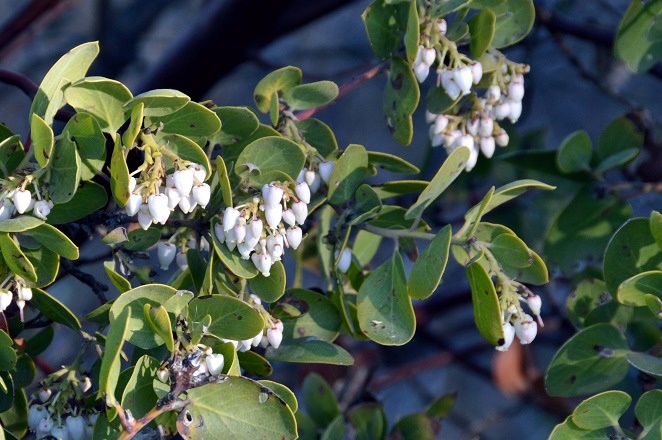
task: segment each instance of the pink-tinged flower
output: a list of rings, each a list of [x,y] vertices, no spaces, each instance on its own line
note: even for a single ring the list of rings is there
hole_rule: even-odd
[[[188,267],[187,256],[185,252],[178,252],[176,256],[176,263],[179,269],[183,271],[185,271]]]
[[[423,49],[422,58],[422,62],[428,66],[432,66],[434,63],[436,59],[436,52],[434,48],[430,47]]]
[[[502,147],[504,147],[508,144],[509,140],[509,136],[505,130],[501,130],[495,137],[496,144]]]
[[[482,77],[483,73],[483,68],[481,63],[476,61],[472,62],[469,66],[470,67],[472,74],[473,84],[478,84],[480,81]]]
[[[488,89],[485,96],[486,96],[488,102],[493,103],[494,103],[500,100],[501,94],[501,90],[499,86],[497,85],[491,85]]]
[[[516,334],[518,338],[522,344],[528,344],[532,342],[535,338],[537,334],[537,324],[530,315],[526,314],[522,320],[518,321],[514,324]]]

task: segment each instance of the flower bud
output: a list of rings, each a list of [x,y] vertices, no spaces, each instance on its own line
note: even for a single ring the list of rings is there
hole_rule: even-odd
[[[194,182],[194,175],[192,169],[184,169],[182,170],[176,170],[173,174],[174,183],[175,187],[181,196],[188,196],[191,192]]]
[[[501,130],[495,137],[496,144],[502,147],[504,147],[508,144],[509,140],[509,136],[505,130]]]
[[[514,324],[516,334],[518,338],[522,344],[528,344],[533,341],[537,334],[537,324],[530,315],[526,314],[522,320],[518,321]]]
[[[8,291],[4,289],[0,289],[0,312],[2,312],[11,304],[13,297],[13,295]]]
[[[335,162],[323,162],[319,164],[319,173],[321,178],[327,185],[329,184],[332,173],[335,167]]]
[[[21,322],[24,322],[24,314],[25,300],[19,298],[19,299],[16,300],[16,303],[19,309],[19,313]]]
[[[124,208],[127,215],[132,216],[136,215],[138,213],[143,202],[141,195],[135,193],[131,193],[129,197],[128,201]]]
[[[21,189],[17,189],[14,193],[13,198],[13,202],[16,210],[19,214],[23,214],[24,212],[28,211],[31,204],[33,202],[31,193],[29,190]]]
[[[504,343],[503,345],[495,347],[496,350],[501,351],[507,351],[511,345],[514,339],[515,333],[515,329],[511,323],[505,322],[504,324],[503,322]]]
[[[200,182],[201,183],[205,181],[206,177],[206,169],[203,165],[197,164],[192,164],[187,168],[193,172],[194,181]]]
[[[443,19],[441,19],[437,21],[437,27],[439,32],[442,36],[446,34],[447,30],[447,22]]]
[[[491,158],[495,150],[495,139],[491,136],[485,136],[480,138],[480,149],[483,154],[486,158]]]
[[[540,315],[542,304],[541,296],[533,294],[535,295],[530,295],[527,299],[527,303],[529,307],[534,315]]]
[[[338,261],[337,267],[340,272],[345,273],[346,273],[349,268],[351,264],[352,257],[352,253],[350,249],[346,247],[343,251]],[[337,258],[337,254],[336,252],[336,256]]]
[[[479,131],[479,135],[482,136],[491,136],[493,131],[494,125],[494,120],[486,116],[480,119]]]
[[[471,91],[471,87],[473,82],[473,76],[471,68],[472,67],[466,66],[461,68],[453,70],[453,77],[455,81],[460,89],[463,95],[467,94]]]
[[[212,375],[217,375],[221,373],[224,365],[224,356],[219,353],[213,353],[206,356],[205,361],[207,368],[208,372]]]
[[[415,64],[413,70],[416,77],[419,83],[423,83],[428,76],[430,68],[427,64],[423,63],[419,63],[421,64]]]
[[[422,57],[422,62],[428,66],[429,67],[433,65],[436,59],[436,52],[434,48],[428,47],[423,50]]]
[[[469,66],[471,70],[473,84],[478,84],[483,74],[483,68],[481,63],[476,61],[470,63]]]
[[[481,121],[477,118],[471,118],[467,120],[466,125],[466,129],[469,134],[473,136],[477,136],[479,127]]]
[[[311,170],[307,170],[304,174],[304,180],[311,188],[317,176],[315,172]]]
[[[148,204],[149,212],[152,217],[154,223],[158,223],[165,224],[170,214],[170,210],[168,207],[168,197],[164,194],[153,194],[148,197]]]
[[[31,288],[24,285],[20,285],[18,289],[18,298],[27,301],[31,300],[33,296],[33,292],[32,292]]]
[[[53,421],[48,416],[41,419],[38,424],[36,431],[36,438],[40,438],[48,436],[53,428]]]
[[[310,203],[311,195],[310,187],[304,182],[300,182],[302,183],[298,183],[295,187],[295,192],[301,201],[302,201],[307,204],[309,204]]]
[[[270,268],[272,264],[272,260],[269,254],[265,253],[256,253],[258,252],[252,254],[251,259],[257,269],[261,272],[263,276],[268,277],[270,276]]]
[[[289,246],[293,249],[297,249],[300,244],[302,240],[302,230],[298,226],[294,226],[287,229],[286,235]]]
[[[187,256],[185,252],[178,252],[176,256],[176,263],[178,267],[181,271],[185,271],[188,267]]]
[[[441,133],[445,130],[448,125],[449,121],[447,117],[442,114],[437,116],[434,120],[434,133]]]
[[[52,390],[49,388],[45,386],[39,390],[39,399],[42,403],[46,403],[50,398],[52,394]]]
[[[37,430],[39,423],[43,418],[49,417],[48,410],[43,406],[38,404],[30,407],[28,414],[27,422],[29,430],[33,432]]]
[[[9,199],[4,199],[0,205],[0,221],[6,220],[10,218],[13,214],[15,209],[12,201],[8,200]]]
[[[283,211],[283,221],[287,224],[293,227],[296,223],[296,217],[292,209],[288,209]]]
[[[158,369],[156,374],[159,381],[163,383],[167,383],[169,376],[169,372],[167,368],[163,367]]]
[[[177,248],[174,244],[167,242],[159,242],[157,250],[157,254],[161,270],[168,270],[171,264],[175,258],[177,252]]]
[[[86,376],[81,379],[83,380],[78,383],[79,388],[84,394],[92,388],[92,383],[89,377]]]
[[[489,102],[494,103],[500,100],[501,94],[501,90],[499,86],[497,85],[491,85],[488,89],[486,93],[486,97]]]
[[[225,242],[226,238],[226,235],[223,229],[223,227],[222,223],[216,223],[214,228],[214,232],[215,232],[217,238],[221,244]]]

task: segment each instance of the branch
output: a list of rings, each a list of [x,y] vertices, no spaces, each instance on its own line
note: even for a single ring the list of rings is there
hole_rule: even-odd
[[[70,261],[65,259],[61,259],[61,265],[66,272],[85,284],[89,286],[101,302],[104,305],[108,300],[104,292],[108,291],[109,287],[106,285],[97,281],[91,274],[84,272],[79,269]]]

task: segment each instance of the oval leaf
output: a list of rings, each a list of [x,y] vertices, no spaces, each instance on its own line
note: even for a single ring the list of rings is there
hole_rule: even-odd
[[[286,281],[286,273],[282,262],[278,261],[271,266],[269,277],[265,277],[260,273],[256,276],[248,280],[248,284],[253,292],[264,301],[270,303],[276,301],[285,293]]]
[[[590,170],[590,163],[593,153],[591,141],[589,135],[584,130],[579,130],[567,136],[561,144],[557,152],[556,161],[559,170],[565,173],[570,173]]]
[[[366,174],[368,163],[368,156],[367,152],[363,146],[356,144],[350,144],[339,158],[336,163],[329,179],[329,186],[327,198],[329,203],[334,204],[341,204],[350,198],[363,181]]]
[[[587,430],[595,430],[612,426],[619,426],[618,420],[625,412],[630,405],[632,399],[627,393],[620,391],[607,391],[591,397],[585,400],[576,407],[572,415],[572,420],[579,428]]]
[[[346,350],[339,346],[326,341],[320,340],[313,337],[306,337],[283,342],[278,349],[268,348],[266,354],[267,359],[284,362],[313,363],[318,363],[336,365],[352,365],[354,361],[353,357]]]
[[[430,296],[437,288],[440,282],[448,260],[452,232],[449,224],[442,228],[415,262],[411,270],[409,279],[408,290],[409,294],[412,298],[421,300]]]
[[[188,319],[191,321],[200,321],[207,315],[211,316],[212,322],[207,331],[208,333],[224,339],[239,340],[246,340],[252,338],[264,329],[264,321],[261,315],[253,308],[241,300],[227,296],[219,295],[213,295],[197,298],[191,301],[188,306]]]
[[[64,96],[68,104],[75,108],[79,112],[86,112],[94,116],[98,122],[102,131],[113,135],[124,123],[126,119],[125,112],[123,108],[124,104],[133,98],[133,96],[127,87],[120,82],[102,77],[87,77],[70,85],[65,91]]]
[[[303,167],[305,160],[305,156],[298,145],[289,139],[277,136],[268,136],[256,140],[246,146],[237,159],[235,166],[235,173],[240,176],[247,176],[250,185],[260,188],[264,185],[273,181],[275,172],[282,173],[294,181]]]
[[[490,277],[484,267],[478,263],[472,263],[466,267],[467,276],[471,288],[474,318],[477,327],[481,335],[491,344],[495,346],[502,346],[505,342],[502,324],[501,310],[495,288]]]

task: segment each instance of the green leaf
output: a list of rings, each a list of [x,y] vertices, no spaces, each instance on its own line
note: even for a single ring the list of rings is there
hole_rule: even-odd
[[[60,259],[57,254],[44,247],[40,247],[36,249],[23,249],[24,254],[32,264],[35,270],[37,276],[37,280],[33,282],[26,280],[25,284],[29,287],[42,287],[47,286],[54,282],[58,274]]]
[[[17,389],[14,394],[12,405],[10,409],[0,414],[0,420],[4,429],[4,435],[7,440],[16,440],[24,438],[28,430],[27,422],[28,414],[28,400],[25,391],[22,389]]]
[[[415,262],[411,270],[409,278],[408,290],[409,294],[412,298],[421,300],[429,297],[438,287],[447,263],[449,254],[452,230],[449,224],[442,228]]]
[[[165,134],[161,139],[167,146],[167,150],[182,159],[197,164],[202,165],[206,171],[205,181],[211,176],[211,165],[207,155],[197,143],[187,137],[177,134]],[[168,155],[164,155],[163,158],[168,170],[173,168],[172,160]]]
[[[75,114],[67,123],[63,131],[63,135],[67,137],[70,141],[75,143],[81,162],[81,178],[84,180],[89,180],[101,172],[105,163],[106,155],[106,140],[97,121],[92,115],[83,112]]]
[[[289,388],[282,384],[268,380],[259,380],[258,383],[262,385],[267,387],[276,394],[284,401],[285,401],[292,412],[295,413],[298,409],[298,403],[295,395]]]
[[[420,172],[419,168],[398,156],[386,153],[374,151],[370,151],[368,154],[368,159],[370,165],[396,173],[405,174],[417,174]]]
[[[44,220],[39,219],[35,217],[28,215],[19,215],[19,216],[4,220],[0,221],[0,232],[24,232],[35,228],[43,224],[44,224]]]
[[[662,215],[657,211],[652,211],[650,217],[650,226],[651,234],[654,238],[661,250],[662,248]]]
[[[494,37],[496,20],[495,13],[490,9],[484,9],[473,17],[468,21],[469,31],[471,35],[470,48],[473,57],[477,59],[481,57],[490,46]]]
[[[442,418],[446,417],[451,410],[455,405],[458,395],[457,391],[452,393],[447,394],[440,397],[431,403],[428,407],[425,412],[428,415],[433,417]]]
[[[420,413],[414,413],[403,417],[396,422],[391,431],[389,438],[395,438],[407,440],[432,440],[436,439],[438,434],[441,429],[441,423],[428,415]]]
[[[168,89],[156,89],[138,95],[124,104],[124,112],[132,111],[135,107],[141,103],[144,105],[143,113],[145,117],[150,116],[154,117],[167,115],[175,112],[186,105],[191,100],[188,96],[176,90]]]
[[[409,341],[413,336],[415,329],[415,318],[412,303],[407,291],[406,277],[404,264],[399,252],[395,252],[392,257],[369,274],[359,289],[357,296],[357,307],[358,319],[361,330],[366,336],[378,343],[385,345],[401,345]]]
[[[592,185],[586,185],[580,189],[574,197],[553,222],[546,237],[544,253],[547,257],[548,263],[556,264],[566,273],[572,272],[576,266],[584,261],[600,261],[604,254],[609,239],[619,226],[631,216],[631,207],[617,198],[609,195],[602,197],[594,191]]]
[[[420,27],[417,3],[412,1],[413,2],[406,2],[407,6],[407,15],[406,28],[404,38],[404,42],[407,61],[410,63],[414,62],[416,58],[420,41]]]
[[[642,133],[631,120],[624,116],[615,119],[604,129],[599,138],[596,150],[596,156],[599,163],[595,171],[599,169],[602,171],[612,167],[625,165],[632,157],[636,156],[642,147],[644,139]]]
[[[410,4],[389,4],[384,0],[374,0],[365,10],[362,15],[372,50],[381,59],[385,59],[391,57],[396,51],[401,43],[403,38],[402,34],[406,31],[410,21]],[[413,33],[417,30],[411,29],[408,36],[407,41],[412,39]],[[413,44],[409,41],[408,47]]]
[[[148,325],[156,334],[162,338],[166,345],[166,347],[170,352],[174,352],[174,341],[173,339],[171,322],[166,309],[163,305],[155,306],[148,304],[144,304],[143,309],[143,316],[145,321]]]
[[[394,57],[391,62],[386,87],[384,93],[383,109],[387,125],[393,136],[397,141],[403,145],[410,145],[413,135],[413,125],[412,116],[419,103],[420,93],[418,82],[411,68],[407,62],[400,58]]]
[[[211,234],[214,248],[223,265],[233,273],[238,276],[247,279],[255,277],[259,272],[251,260],[242,259],[238,253],[229,250],[225,244],[220,242],[215,233]],[[214,231],[216,225],[219,224],[220,219],[213,217],[211,223],[210,230]]]
[[[79,249],[66,235],[56,228],[48,224],[42,224],[34,228],[23,232],[23,234],[33,238],[43,246],[61,256],[70,260],[77,260],[79,257]]]
[[[331,174],[329,181],[329,186],[327,198],[330,204],[339,204],[343,203],[353,196],[355,191],[360,185],[365,177],[368,164],[368,156],[367,152],[363,146],[356,144],[350,144],[338,159]]]
[[[9,371],[13,369],[16,364],[17,360],[17,356],[16,351],[12,348],[13,341],[9,335],[4,331],[0,329],[0,371]]]
[[[0,246],[4,260],[11,271],[25,280],[34,282],[37,281],[37,275],[34,267],[8,233],[0,233]]]
[[[144,117],[144,103],[139,103],[132,108],[130,115],[130,122],[128,127],[123,134],[121,139],[124,146],[129,149],[133,148],[139,135],[142,128],[143,121]],[[120,143],[116,142],[116,147]]]
[[[268,388],[244,377],[227,377],[221,382],[204,385],[188,391],[187,397],[190,402],[180,413],[177,419],[178,432],[185,438],[195,440],[214,438],[249,438],[253,439],[264,438],[297,438],[297,431],[294,415],[284,401]]]
[[[426,105],[429,112],[436,114],[446,114],[462,97],[458,97],[454,100],[448,95],[443,87],[432,86],[428,90],[426,97]]]
[[[294,181],[305,164],[305,156],[300,147],[291,140],[278,136],[268,136],[256,140],[246,146],[237,159],[235,166],[235,173],[240,176],[245,176],[248,180],[250,185],[260,189],[264,185],[276,180],[288,179]]]
[[[224,145],[236,142],[251,135],[259,127],[259,121],[256,115],[249,109],[245,107],[219,107],[211,109],[220,119],[222,123],[221,129],[211,137],[210,142],[213,144],[219,144]]]
[[[190,101],[174,112],[164,115],[146,115],[144,123],[145,127],[163,127],[158,134],[176,134],[191,138],[195,138],[211,136],[221,128],[221,121],[216,113],[204,106],[196,102]]]
[[[48,318],[55,322],[60,323],[76,331],[81,330],[81,324],[76,315],[67,306],[60,302],[60,301],[43,290],[34,288],[33,291],[33,298],[29,301],[37,308]]]
[[[66,137],[60,139],[55,145],[48,166],[48,170],[46,179],[49,183],[49,198],[56,204],[66,203],[72,199],[78,187],[81,177],[82,169],[81,160],[74,142]]]
[[[304,303],[303,307],[308,310],[299,316],[290,318],[281,318],[284,326],[283,335],[285,340],[313,336],[325,341],[332,342],[338,336],[341,324],[341,319],[337,309],[331,300],[324,295],[313,291],[302,289],[288,289],[286,297],[282,301],[287,304],[299,304]]]
[[[492,46],[498,49],[512,45],[523,39],[530,31],[533,25],[535,17],[534,5],[532,0],[508,0],[502,4],[494,6],[492,10],[496,16],[496,20],[494,37],[492,41]]]
[[[563,140],[557,152],[556,159],[557,167],[564,173],[571,173],[585,171],[590,171],[590,164],[593,154],[591,141],[589,135],[583,129],[572,133]]]
[[[616,427],[620,426],[618,420],[623,415],[630,405],[632,399],[626,392],[613,390],[604,392],[586,399],[575,408],[571,417],[576,426],[585,430],[595,430],[612,426]]]
[[[470,0],[448,0],[440,5],[433,11],[435,16],[439,17],[450,13],[458,10],[459,9],[469,5]]]
[[[256,105],[261,112],[267,113],[272,105],[272,97],[274,93],[284,92],[301,83],[302,74],[300,69],[292,66],[287,66],[268,74],[257,84],[253,95]]]
[[[120,314],[116,316],[107,334],[105,344],[105,350],[101,360],[101,364],[99,376],[99,389],[100,397],[104,398],[107,405],[111,406],[116,403],[115,394],[115,389],[117,385],[120,372],[121,364],[120,356],[124,342],[129,331],[131,322],[131,308],[123,308]]]
[[[115,145],[113,148],[113,154],[110,159],[110,188],[117,203],[122,207],[128,203],[130,194],[129,187],[129,168],[126,162],[126,156],[125,149],[120,142],[119,137],[115,141]]]
[[[273,372],[273,369],[270,363],[264,358],[255,352],[250,350],[243,352],[235,350],[234,346],[231,344],[231,351],[235,352],[242,369],[246,372],[243,374],[249,374],[264,377],[270,376]]]
[[[148,249],[160,241],[161,235],[159,227],[151,227],[146,230],[140,228],[130,231],[127,236],[127,240],[121,243],[123,248],[129,251],[142,251]]]
[[[303,110],[318,107],[332,102],[338,95],[338,86],[334,83],[330,81],[319,81],[317,82],[297,85],[283,92],[282,98],[287,104],[291,110]]]
[[[635,407],[635,414],[638,422],[643,426],[644,430],[638,438],[645,438],[645,435],[657,424],[659,430],[659,423],[662,418],[662,390],[656,389],[644,393],[639,399]]]
[[[474,318],[477,327],[481,335],[491,344],[495,346],[502,346],[505,342],[502,324],[501,311],[497,294],[491,279],[484,267],[481,264],[473,263],[466,267],[467,276],[471,288]]]
[[[605,252],[603,267],[605,281],[610,292],[616,294],[619,285],[625,280],[642,272],[653,270],[662,270],[662,262],[659,248],[650,231],[650,223],[648,218],[634,218],[629,220],[621,226],[611,239]]]
[[[502,262],[510,267],[523,268],[530,266],[533,262],[533,256],[525,243],[520,238],[513,234],[506,233],[496,236],[490,244],[490,251],[499,263]]]
[[[320,440],[333,440],[338,439],[345,438],[345,424],[343,415],[338,415],[327,427],[321,435]]]
[[[227,296],[221,295],[210,295],[212,296],[199,297],[191,301],[188,306],[189,316],[189,321],[200,321],[207,315],[211,316],[212,322],[207,331],[210,334],[224,339],[239,340],[239,341],[253,338],[255,335],[263,330],[265,325],[263,318],[256,310],[241,300]]]
[[[337,141],[333,132],[328,125],[318,119],[313,118],[309,118],[304,120],[296,122],[296,126],[302,136],[303,140],[315,148],[325,158],[338,149]]]
[[[0,141],[0,168],[0,177],[5,178],[12,174],[15,169],[22,161],[25,156],[24,148],[20,140],[20,135],[15,135]],[[1,123],[0,127],[3,127]]]
[[[568,416],[564,422],[556,426],[550,435],[549,440],[603,440],[608,437],[608,436],[605,430],[588,431],[580,428],[572,422],[572,416]]]
[[[349,223],[349,225],[356,225],[364,222],[376,216],[381,208],[382,204],[381,201],[372,187],[367,184],[361,184],[356,191],[355,194],[356,205],[353,209],[353,214]]]
[[[644,3],[638,2],[632,2],[619,25],[614,44],[614,53],[615,57],[625,62],[628,67],[635,73],[642,73],[649,69],[662,58],[662,39],[649,39],[648,34],[651,26],[662,12],[662,0],[652,0]]]
[[[119,291],[121,293],[131,290],[131,283],[125,278],[114,270],[114,261],[108,261],[104,263],[104,268],[109,278],[113,284]]]
[[[406,212],[405,219],[414,219],[420,217],[423,211],[437,199],[463,171],[470,154],[469,148],[465,147],[459,147],[452,151],[444,162],[435,176],[416,201]]]
[[[648,375],[662,380],[662,358],[650,355],[650,354],[634,352],[629,352],[626,357],[627,361],[634,367],[640,371]]]
[[[130,343],[146,350],[157,347],[163,344],[163,340],[151,329],[145,321],[143,313],[144,304],[148,304],[156,306],[164,303],[176,294],[176,290],[169,286],[157,284],[147,284],[149,285],[140,286],[124,293],[116,299],[111,308],[110,313],[110,317],[111,329],[114,325],[126,308],[132,310],[128,319],[126,332],[122,336]]]
[[[54,144],[54,134],[52,129],[38,114],[32,114],[31,127],[32,146],[34,149],[34,155],[40,167],[45,167],[51,155]]]
[[[354,258],[358,261],[360,268],[368,264],[369,264],[378,251],[383,238],[382,236],[368,232],[364,230],[360,230],[357,234],[354,240],[353,251]]]
[[[286,273],[282,262],[278,261],[271,266],[269,277],[265,277],[260,273],[256,276],[248,280],[249,286],[253,292],[264,301],[269,303],[274,302],[280,298],[285,293],[286,281]]]
[[[108,198],[105,188],[97,183],[87,181],[82,183],[78,188],[73,198],[65,204],[56,204],[48,215],[47,222],[53,225],[65,224],[73,222],[82,218],[100,209],[106,205]]]
[[[114,135],[120,127],[124,124],[126,117],[123,105],[134,97],[126,86],[120,82],[102,77],[86,77],[70,85],[64,92],[64,96],[68,104],[75,108],[77,112],[87,112],[95,117],[102,131]]]
[[[657,270],[644,272],[627,279],[619,285],[617,293],[618,301],[623,304],[638,307],[647,306],[651,305],[651,312],[657,316],[660,313],[662,304],[662,271]]]
[[[121,400],[121,405],[124,410],[130,410],[132,415],[137,419],[142,417],[153,408],[156,406],[158,399],[152,384],[156,377],[157,370],[160,368],[160,362],[148,355],[143,355],[138,361],[124,390]]]
[[[347,417],[354,429],[356,440],[381,440],[385,438],[387,432],[388,422],[384,410],[380,404],[376,403],[363,403],[351,408],[347,413]]]
[[[350,353],[341,347],[332,343],[312,337],[306,337],[285,341],[281,344],[278,349],[268,348],[266,354],[267,359],[274,361],[305,363],[317,363],[335,365],[352,365],[354,360]]]
[[[30,114],[36,114],[44,119],[48,126],[52,124],[54,115],[63,104],[63,90],[72,83],[84,77],[87,71],[99,52],[99,46],[97,42],[89,42],[80,45],[74,48],[60,58],[51,68],[47,73],[41,83],[30,108]]]
[[[580,282],[574,291],[567,297],[566,303],[567,317],[575,327],[580,328],[584,326],[584,321],[591,311],[610,300],[611,296],[608,292],[605,284],[602,280],[596,279],[588,279]]]
[[[309,415],[319,427],[324,428],[328,426],[340,413],[339,405],[330,386],[322,376],[314,372],[307,375],[303,382],[302,389],[302,398]]]
[[[609,388],[620,382],[626,376],[629,366],[626,357],[629,351],[627,342],[623,334],[611,324],[599,323],[581,330],[567,341],[554,356],[547,370],[545,378],[546,390],[551,396],[575,396],[595,393]]]

